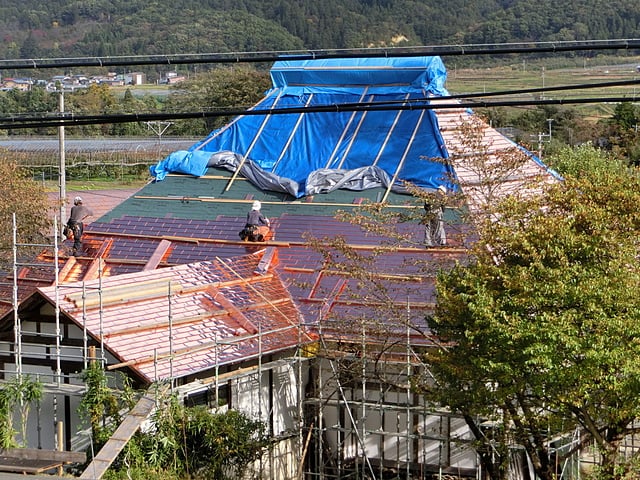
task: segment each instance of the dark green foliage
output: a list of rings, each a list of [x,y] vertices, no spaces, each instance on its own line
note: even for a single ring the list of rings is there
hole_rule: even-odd
[[[622,129],[637,129],[640,121],[640,111],[632,102],[625,102],[617,104],[612,121]]]
[[[83,396],[79,406],[79,412],[89,423],[92,433],[92,440],[96,451],[106,442],[122,419],[121,414],[122,409],[131,409],[134,404],[134,393],[123,375],[124,384],[120,389],[115,386],[109,385],[109,378],[98,362],[94,362],[82,373],[82,378],[86,385],[87,390]]]
[[[271,87],[271,80],[267,71],[261,71],[248,67],[237,67],[233,68],[219,68],[210,72],[196,76],[178,85],[168,99],[166,109],[170,111],[210,111],[223,108],[248,108],[262,99],[266,90]],[[173,134],[192,135],[196,136],[208,134],[212,130],[220,127],[229,122],[230,117],[212,117],[212,118],[177,121],[172,130]]]
[[[26,92],[14,89],[4,92],[0,92],[0,114],[31,114],[37,112],[50,112],[57,111],[58,97],[39,87],[33,87],[30,91]],[[37,129],[28,133],[41,134],[48,134],[47,129]]]
[[[436,315],[431,318],[430,326],[447,348],[430,351],[427,360],[436,383],[429,378],[423,385],[431,398],[470,418],[489,419],[508,428],[512,442],[525,448],[540,479],[558,479],[548,441],[579,428],[583,440],[592,440],[599,453],[600,479],[637,478],[633,454],[626,456],[620,447],[640,416],[637,399],[640,382],[640,371],[637,367],[640,306],[636,293],[640,280],[636,267],[638,252],[640,181],[635,171],[587,146],[565,151],[551,162],[565,177],[565,181],[542,189],[540,197],[506,200],[493,207],[491,218],[500,220],[480,222],[479,241],[474,247],[472,262],[438,275]],[[486,437],[479,437],[486,447],[492,446]]]
[[[137,434],[129,443],[112,468],[109,478],[128,478],[122,475],[132,472],[142,472],[141,478],[151,478],[157,474],[166,474],[170,478],[214,478],[219,480],[242,478],[242,473],[250,463],[260,458],[268,445],[264,423],[250,419],[241,413],[231,410],[224,413],[211,413],[205,406],[185,407],[173,397],[157,410],[153,418],[152,430]]]
[[[0,448],[10,448],[18,446],[27,447],[27,422],[30,409],[41,400],[43,393],[43,384],[27,375],[25,376],[17,376],[3,385],[0,389]],[[19,431],[14,428],[14,414],[17,410],[20,413],[19,418]],[[15,438],[16,434],[20,434],[21,442],[17,442]]]
[[[62,56],[94,56],[271,50],[294,50],[304,48],[352,48],[374,46],[419,45],[630,38],[639,37],[640,5],[632,0],[596,1],[507,0],[434,2],[430,0],[274,0],[214,1],[185,0],[172,2],[149,2],[141,0],[95,0],[86,2],[58,0],[43,2],[32,0],[9,0],[0,5],[0,30],[4,33],[0,46],[0,58],[30,58],[36,53],[43,57]]]
[[[265,424],[233,410],[222,413],[212,413],[204,406],[186,407],[172,396],[167,399],[157,398],[157,408],[152,419],[152,426],[143,432],[137,432],[111,467],[106,478],[111,479],[125,478],[130,479],[213,478],[222,480],[241,478],[243,472],[250,463],[260,458],[269,444]],[[129,410],[135,405],[136,396],[126,381],[120,388],[109,384],[110,379],[97,361],[82,373],[87,389],[81,401],[79,411],[90,422],[95,453],[108,440]],[[0,433],[7,435],[13,432],[10,425],[5,427],[0,418]],[[0,417],[5,404],[0,394]]]

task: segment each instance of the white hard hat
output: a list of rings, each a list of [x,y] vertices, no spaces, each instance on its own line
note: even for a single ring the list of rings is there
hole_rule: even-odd
[[[439,185],[438,188],[438,190],[445,194],[447,193],[447,188],[443,185]]]
[[[74,205],[78,205],[78,204],[82,203],[82,198],[80,196],[76,196],[74,199]]]
[[[258,201],[254,201],[252,205],[252,210],[260,210],[261,208],[261,203]]]

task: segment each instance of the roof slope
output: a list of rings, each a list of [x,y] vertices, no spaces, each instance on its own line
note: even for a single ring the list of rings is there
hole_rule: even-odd
[[[86,326],[88,334],[98,341],[102,338],[109,351],[119,359],[122,366],[132,367],[146,382],[204,372],[239,359],[248,359],[261,353],[268,354],[296,345],[309,337],[300,330],[300,314],[279,277],[271,267],[255,274],[264,253],[232,259],[218,259],[166,268],[120,275],[82,282],[67,283],[59,288],[61,312],[82,328]],[[46,287],[39,290],[45,299],[55,305],[56,287]]]
[[[233,264],[248,303],[237,303],[235,296],[228,299],[231,305],[250,305],[240,318],[258,316],[260,326],[271,321],[274,328],[289,328],[292,323],[313,332],[320,327],[338,338],[365,324],[380,341],[405,340],[411,334],[411,342],[429,344],[425,314],[434,309],[434,273],[466,257],[466,248],[474,239],[473,227],[461,220],[458,212],[448,208],[445,215],[448,244],[446,248],[423,248],[424,225],[417,221],[401,225],[407,238],[393,249],[389,238],[367,233],[358,226],[335,219],[336,211],[351,211],[366,203],[385,204],[385,208],[398,212],[422,211],[421,202],[412,196],[392,191],[385,185],[369,184],[367,189],[323,188],[316,194],[299,197],[299,193],[261,187],[249,176],[232,174],[227,165],[214,166],[190,156],[201,170],[162,174],[163,180],[149,184],[85,229],[82,252],[75,258],[63,254],[59,261],[60,284],[72,283],[77,293],[81,281],[95,286],[98,281],[113,289],[172,284],[177,292],[186,291],[185,278],[195,286],[188,295],[176,294],[175,315],[202,319],[201,323],[175,335],[185,335],[185,352],[194,355],[194,363],[174,364],[174,376],[207,367],[212,360],[209,342],[233,331],[249,330],[238,321],[229,326],[214,314],[228,307],[212,305],[209,285],[230,278],[226,267]],[[480,123],[484,152],[462,152],[458,131],[473,115],[464,109],[434,109],[440,152],[446,140],[447,153],[452,152],[446,167],[435,176],[425,175],[416,163],[411,172],[432,186],[444,182],[440,175],[455,173],[472,212],[483,206],[482,174],[472,160],[481,153],[488,153],[488,166],[500,163],[501,154],[516,146],[485,123]],[[105,335],[105,344],[115,355],[148,380],[154,378],[147,363],[150,351],[167,352],[167,304],[154,293],[151,298],[133,299],[130,308],[113,303],[114,336]],[[542,182],[556,181],[554,176],[534,157],[529,156],[499,178],[494,199],[512,193],[535,192]],[[270,241],[259,244],[241,241],[238,236],[253,201],[259,199],[276,232]],[[282,69],[287,89],[299,76],[343,82],[353,69],[352,64],[344,72],[334,63],[328,76],[320,68]],[[326,245],[338,236],[355,253],[349,258],[337,256],[344,268],[335,270],[310,240],[327,238]],[[20,292],[54,283],[53,270],[30,266],[19,273]],[[295,158],[282,157],[281,166],[317,166],[316,152],[325,152],[324,146],[310,147]],[[249,287],[255,284],[274,292],[272,297],[287,306],[286,318],[268,302],[260,301]],[[256,353],[254,343],[241,341],[227,359],[249,358]],[[211,145],[228,130],[239,129],[250,115],[238,119],[197,146]],[[366,266],[367,278],[348,279],[349,262]],[[390,127],[381,135],[388,140],[378,151],[384,153],[400,131]],[[69,289],[64,309],[77,320],[78,308]],[[430,133],[419,132],[410,145],[429,145]],[[273,349],[291,345],[295,337],[274,339]],[[387,67],[372,69],[375,77],[389,82]],[[127,334],[124,319],[140,328],[137,335]],[[4,331],[11,332],[9,309],[3,311]],[[428,90],[417,71],[424,73],[423,65],[412,71],[424,91]],[[38,263],[54,262],[52,252],[43,252]],[[381,294],[358,296],[364,285]],[[336,130],[325,138],[339,138],[344,127],[336,124]],[[408,164],[396,159],[395,172],[404,172]],[[326,112],[325,126],[329,127],[336,112]],[[233,338],[249,339],[251,335],[244,331]],[[275,130],[269,136],[292,138]],[[280,125],[273,118],[267,119],[270,126]],[[317,137],[307,136],[306,141],[321,142]],[[351,137],[355,142],[368,128]],[[134,349],[146,346],[146,356]],[[9,289],[4,306],[11,305]],[[145,308],[132,308],[138,302],[143,302]],[[42,290],[51,299],[51,288]],[[236,312],[224,318],[234,320]],[[139,340],[137,347],[126,344]],[[205,272],[201,280],[195,272]],[[256,272],[269,275],[256,277]]]
[[[233,170],[240,166],[245,176],[264,189],[286,192],[295,197],[310,195],[338,188],[362,189],[381,185],[402,192],[404,180],[424,188],[436,188],[452,176],[452,171],[445,163],[429,160],[448,157],[434,111],[426,109],[397,110],[399,105],[421,106],[429,103],[429,97],[446,94],[444,87],[446,71],[439,57],[414,57],[410,58],[337,59],[304,61],[280,61],[275,63],[271,71],[273,86],[262,101],[244,115],[238,117],[186,151],[176,152],[150,170],[159,180],[169,171],[202,175],[208,166],[223,166]],[[377,110],[358,108],[365,104],[376,104]],[[287,113],[275,115],[274,109]]]

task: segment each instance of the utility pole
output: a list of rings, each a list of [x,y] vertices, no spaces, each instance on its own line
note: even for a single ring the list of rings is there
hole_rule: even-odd
[[[172,126],[174,122],[164,121],[148,121],[144,123],[146,123],[147,127],[153,131],[158,137],[159,142],[162,136],[166,131],[168,129]]]
[[[549,118],[548,120],[547,118],[548,126],[548,133],[544,134],[540,132],[538,134],[538,157],[541,161],[542,159],[543,145],[543,137],[547,137],[549,142],[551,141],[552,137],[551,123],[553,122],[553,119]]]
[[[66,220],[66,169],[65,146],[65,126],[60,126],[58,130],[59,136],[59,191],[60,213],[60,225],[64,225]],[[59,110],[60,114],[64,114],[64,89],[62,84],[59,85],[60,90],[59,95]],[[64,231],[61,227],[60,232]]]

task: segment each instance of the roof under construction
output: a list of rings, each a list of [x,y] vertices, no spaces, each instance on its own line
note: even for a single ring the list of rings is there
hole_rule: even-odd
[[[263,254],[251,254],[224,260],[218,259],[101,278],[88,281],[67,283],[58,289],[59,305],[64,314],[95,339],[102,338],[111,353],[123,363],[110,368],[131,367],[149,383],[159,379],[180,377],[211,369],[212,365],[222,366],[262,354],[266,355],[311,339],[300,327],[302,323],[298,309],[276,273],[254,274],[262,269],[270,270]],[[41,294],[53,305],[56,298],[56,287],[40,288]]]
[[[159,378],[187,376],[223,363],[257,356],[255,336],[261,336],[270,352],[292,347],[321,331],[339,337],[348,334],[349,319],[363,319],[379,341],[391,341],[393,331],[417,344],[429,345],[426,315],[435,307],[434,272],[464,258],[469,242],[473,241],[473,226],[462,221],[456,210],[446,210],[448,245],[444,248],[424,248],[424,225],[412,222],[402,226],[406,240],[391,248],[391,238],[366,232],[360,226],[335,219],[336,211],[353,211],[365,204],[380,203],[399,213],[423,208],[421,202],[393,186],[407,179],[428,190],[455,177],[471,211],[482,205],[482,180],[469,155],[450,155],[459,139],[454,132],[473,115],[463,109],[447,109],[422,116],[411,113],[412,123],[386,122],[384,130],[364,128],[340,139],[347,129],[330,111],[314,115],[315,122],[299,126],[308,120],[253,121],[252,139],[260,138],[262,154],[251,157],[253,171],[267,171],[265,178],[281,177],[285,170],[302,165],[304,172],[290,175],[299,187],[266,189],[251,175],[238,175],[245,154],[231,152],[239,162],[235,168],[208,163],[218,152],[213,146],[229,132],[244,132],[242,118],[193,146],[191,153],[211,148],[197,171],[164,169],[161,180],[149,184],[84,229],[83,250],[76,256],[58,256],[60,309],[69,320],[87,328],[92,338],[103,341],[106,348],[125,366],[147,382]],[[368,184],[366,189],[322,188],[301,196],[300,185],[308,186],[309,167],[328,166],[325,158],[318,164],[314,149],[330,154],[335,149],[315,144],[330,138],[342,144],[348,136],[355,142],[367,131],[371,137],[387,139],[377,145],[380,165],[390,182]],[[20,298],[35,302],[55,302],[54,270],[45,266],[56,261],[52,250],[41,253],[37,267],[23,267],[18,274]],[[531,155],[502,179],[495,197],[525,190],[535,180],[554,181],[553,174]],[[254,200],[261,200],[263,213],[270,218],[274,236],[263,243],[242,242],[238,235]],[[323,81],[335,75],[338,65],[329,65],[332,75],[322,75],[326,65],[309,63],[289,71],[283,63],[272,74],[303,95],[320,95],[300,87],[306,74]],[[325,246],[337,237],[356,254],[351,259],[333,254],[345,268],[333,269],[311,239],[324,239]],[[482,130],[492,160],[515,145],[484,123]],[[0,293],[6,335],[11,334],[12,289],[3,286]],[[393,87],[394,62],[367,68],[385,81],[385,92]],[[365,282],[385,288],[385,298],[354,295]],[[294,158],[286,157],[298,131],[307,131],[304,142],[315,143],[306,150],[296,146]],[[366,266],[367,278],[354,279],[345,273],[350,261]],[[380,93],[358,85],[350,101],[364,101]],[[185,355],[153,371],[154,359],[170,358],[167,352],[178,349]],[[433,146],[448,162],[434,162],[421,157],[421,146],[428,158]],[[338,164],[338,170],[360,169],[357,157]],[[415,78],[428,78],[419,73],[419,61],[411,70]],[[422,81],[416,88],[424,95],[429,90]],[[382,160],[384,154],[393,151],[396,160]],[[348,152],[365,151],[366,146],[352,147]],[[249,137],[236,141],[250,148]],[[179,346],[169,346],[169,338],[177,339]],[[425,83],[441,86],[442,78]],[[420,128],[428,121],[430,126],[427,133]],[[266,158],[268,151],[281,159]],[[345,146],[342,158],[350,158]],[[347,123],[362,121],[345,117]],[[270,149],[268,139],[277,142]]]
[[[430,98],[447,94],[445,88],[446,70],[439,57],[412,57],[408,58],[332,59],[305,61],[277,61],[271,71],[273,86],[255,107],[184,152],[175,152],[150,170],[157,179],[172,171],[202,175],[206,167],[217,166],[239,171],[262,189],[285,192],[294,197],[303,197],[340,188],[360,190],[381,186],[402,193],[406,192],[403,182],[409,182],[419,187],[435,189],[440,185],[450,183],[453,172],[447,162],[435,160],[447,158],[447,151],[439,131],[435,112],[427,108]]]

